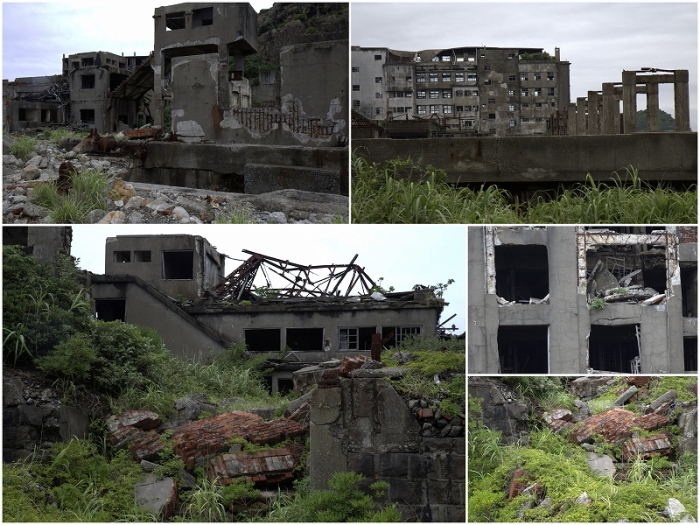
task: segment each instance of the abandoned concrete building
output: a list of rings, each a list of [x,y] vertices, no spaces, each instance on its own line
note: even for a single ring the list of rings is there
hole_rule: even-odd
[[[436,335],[443,304],[430,289],[374,295],[369,290],[374,283],[354,261],[347,265],[306,266],[243,250],[250,256],[233,272],[224,278],[224,257],[201,236],[177,235],[109,237],[106,247],[105,275],[90,275],[90,283],[97,319],[119,320],[156,329],[164,339],[167,348],[177,355],[198,358],[220,351],[233,343],[245,342],[250,352],[272,352],[284,357],[274,361],[274,371],[270,378],[272,391],[290,390],[292,372],[309,365],[349,355],[369,355],[374,341],[390,347],[412,334]],[[278,274],[289,286],[256,293],[253,282],[257,274],[270,276],[270,272]],[[358,295],[350,295],[355,286],[363,291]]]
[[[684,373],[697,371],[697,228],[681,226],[614,227],[554,226],[506,227],[469,227],[468,234],[468,368],[471,373],[583,373],[597,371],[620,373]]]
[[[69,122],[69,88],[65,79],[59,76],[41,76],[39,77],[26,77],[18,78],[11,82],[5,79],[3,81],[3,131],[12,132],[29,127],[36,127]]]
[[[432,120],[441,135],[547,135],[550,115],[569,106],[569,62],[560,60],[559,47],[552,57],[539,48],[465,47],[415,52],[353,46],[351,55],[352,67],[352,110],[375,122],[384,121],[388,138],[409,138],[426,137],[425,120]]]

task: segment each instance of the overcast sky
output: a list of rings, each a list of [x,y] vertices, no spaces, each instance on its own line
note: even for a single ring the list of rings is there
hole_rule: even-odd
[[[467,2],[447,3],[419,2],[383,3],[354,1],[351,10],[351,45],[411,51],[469,46],[506,47],[538,47],[553,55],[556,47],[560,47],[562,59],[570,62],[571,101],[587,95],[587,91],[601,91],[603,82],[620,82],[622,70],[637,70],[643,67],[666,69],[688,69],[690,73],[690,117],[692,130],[697,130],[697,3],[613,3],[609,2],[581,3],[558,2],[548,3],[503,3],[499,2],[481,3]],[[674,115],[672,84],[661,84],[660,109]],[[644,96],[638,95],[638,110],[646,107]]]
[[[354,256],[358,255],[356,262],[376,282],[383,277],[382,285],[387,288],[393,285],[397,292],[411,290],[414,284],[433,285],[454,279],[443,297],[451,304],[443,310],[441,321],[457,313],[446,325],[456,324],[461,334],[465,328],[466,246],[466,227],[459,225],[316,225],[307,227],[283,225],[206,225],[181,226],[143,225],[73,225],[72,255],[80,260],[79,267],[98,274],[105,273],[105,239],[119,235],[170,234],[202,235],[221,253],[239,260],[249,258],[240,250],[244,249],[303,265],[349,264]],[[226,276],[236,269],[240,262],[227,259],[225,269]],[[264,278],[260,273],[255,282],[256,286],[266,285]]]
[[[120,0],[121,1],[77,2],[62,1],[41,3],[27,2],[3,2],[3,79],[13,80],[18,77],[37,76],[61,74],[63,55],[94,51],[101,51],[129,55],[147,55],[153,51],[154,37],[153,15],[156,8],[179,3],[178,1]],[[272,6],[273,0],[255,0],[250,3],[257,12]]]

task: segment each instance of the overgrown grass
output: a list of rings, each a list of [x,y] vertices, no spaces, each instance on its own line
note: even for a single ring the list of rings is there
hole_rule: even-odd
[[[241,206],[235,208],[232,210],[217,216],[215,220],[215,224],[254,224],[255,222],[253,209],[247,206]]]
[[[10,148],[9,153],[22,160],[28,160],[33,154],[37,141],[35,138],[27,136],[17,136],[12,138],[14,141]]]
[[[54,184],[40,184],[35,187],[32,199],[38,204],[49,209],[51,218],[54,223],[66,224],[81,223],[85,222],[88,213],[96,209],[106,210],[106,199],[109,193],[108,184],[109,177],[104,170],[89,170],[81,172],[76,172],[71,179],[73,187],[63,194]]]
[[[695,223],[697,219],[697,193],[694,186],[689,191],[676,191],[660,184],[656,186],[643,182],[634,168],[630,167],[613,173],[610,183],[596,182],[587,174],[585,182],[573,188],[557,190],[553,195],[536,195],[526,202],[518,203],[510,193],[493,185],[481,187],[478,191],[448,185],[445,172],[430,166],[422,166],[410,160],[393,160],[380,165],[372,164],[356,154],[352,161],[353,182],[352,195],[352,223],[469,223],[473,224],[514,223],[572,224],[661,223],[678,224]]]
[[[65,138],[77,138],[81,139],[87,136],[89,132],[76,132],[71,130],[67,128],[53,128],[45,130],[43,132],[47,139],[55,143],[57,143],[61,140]]]

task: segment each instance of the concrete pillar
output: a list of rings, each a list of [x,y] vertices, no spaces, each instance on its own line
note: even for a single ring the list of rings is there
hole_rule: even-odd
[[[577,104],[576,135],[587,135],[587,118],[586,114],[587,108],[586,97],[577,97]]]
[[[622,71],[623,97],[623,134],[630,134],[636,131],[636,113],[637,109],[636,104],[636,71]]]
[[[588,91],[588,114],[587,118],[588,126],[588,135],[600,135],[600,114],[598,110],[599,104],[599,93],[595,91]]]
[[[676,131],[690,131],[689,102],[689,88],[688,84],[689,78],[688,70],[676,70],[674,73],[674,98]]]
[[[602,103],[603,107],[601,133],[606,135],[619,133],[619,126],[616,128],[616,115],[619,114],[619,105],[615,99],[614,94],[614,83],[603,83],[602,88]]]
[[[311,490],[329,490],[327,483],[335,472],[342,472],[347,471],[347,451],[343,449],[342,441],[336,438],[336,431],[335,426],[342,423],[342,388],[338,386],[329,388],[317,388],[313,390],[310,402],[310,450],[308,462],[309,469]]]
[[[660,120],[659,107],[659,83],[650,83],[646,85],[647,103],[647,131],[654,132],[658,132],[660,129],[660,125],[659,118]]]
[[[576,116],[576,103],[569,103],[567,107],[567,134],[572,136],[577,135]]]

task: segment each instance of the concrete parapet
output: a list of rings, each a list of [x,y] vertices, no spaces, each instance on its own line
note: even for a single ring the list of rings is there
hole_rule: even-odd
[[[341,194],[343,185],[338,171],[334,171],[316,168],[303,167],[281,166],[249,163],[245,165],[243,174],[244,180],[244,191],[248,194],[258,194],[285,189],[293,189],[325,193]]]
[[[353,151],[371,162],[379,163],[394,159],[409,159],[444,170],[452,183],[558,182],[584,182],[587,172],[596,180],[609,181],[613,172],[631,165],[638,170],[640,178],[647,181],[695,181],[697,177],[697,133],[664,132],[660,133],[637,133],[629,135],[506,137],[476,137],[397,140],[387,139],[353,139]]]

